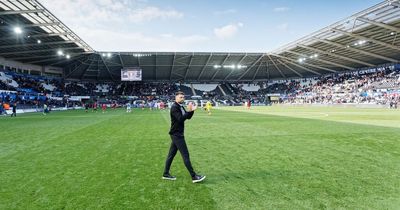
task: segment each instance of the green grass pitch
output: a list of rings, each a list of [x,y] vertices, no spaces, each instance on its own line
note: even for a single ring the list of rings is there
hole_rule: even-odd
[[[400,111],[383,109],[330,108],[308,107],[278,107],[256,107],[248,111],[242,107],[214,109],[211,117],[199,109],[186,125],[186,138],[194,168],[201,174],[207,175],[205,183],[193,184],[179,154],[175,158],[170,172],[177,177],[176,181],[162,181],[161,177],[170,142],[168,134],[169,124],[169,111],[134,110],[131,114],[121,110],[110,110],[106,113],[86,113],[82,110],[61,112],[54,112],[46,116],[39,114],[23,114],[16,118],[0,117],[0,209],[291,209],[400,209]]]

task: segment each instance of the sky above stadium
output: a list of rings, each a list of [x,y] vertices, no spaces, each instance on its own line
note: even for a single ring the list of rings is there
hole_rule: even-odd
[[[116,51],[197,52],[268,52],[320,29],[362,10],[381,2],[381,0],[336,0],[332,1],[312,0],[301,1],[297,0],[248,0],[244,1],[222,0],[117,0],[39,0],[41,3],[97,51]]]

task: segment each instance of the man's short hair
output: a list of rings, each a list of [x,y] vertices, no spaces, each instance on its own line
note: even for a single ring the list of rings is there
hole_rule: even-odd
[[[179,91],[175,93],[175,96],[182,95],[184,95],[184,92],[180,91]]]

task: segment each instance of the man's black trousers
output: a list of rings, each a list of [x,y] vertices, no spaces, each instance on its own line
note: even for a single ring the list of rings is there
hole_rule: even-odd
[[[171,144],[170,148],[169,153],[166,160],[164,174],[169,174],[170,167],[175,156],[178,150],[179,150],[183,159],[185,165],[187,169],[192,177],[196,175],[191,164],[189,153],[185,140],[184,136],[182,135],[170,135],[172,141]]]

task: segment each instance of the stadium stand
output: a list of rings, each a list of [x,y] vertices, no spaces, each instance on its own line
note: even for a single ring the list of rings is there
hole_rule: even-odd
[[[400,74],[399,69],[393,66],[389,68],[373,69],[368,71],[364,70],[353,72],[325,75],[320,77],[306,78],[291,80],[269,81],[245,84],[241,83],[188,84],[170,83],[163,82],[155,83],[135,82],[137,83],[112,82],[104,83],[68,81],[64,82],[62,78],[55,79],[38,76],[27,75],[10,72],[1,72],[1,81],[0,86],[2,91],[16,91],[16,93],[3,93],[2,101],[7,102],[18,99],[25,104],[33,104],[49,102],[50,97],[80,96],[101,97],[101,96],[116,100],[122,96],[135,96],[141,100],[146,99],[146,96],[154,96],[150,99],[162,99],[167,101],[173,98],[174,92],[178,90],[184,91],[187,96],[199,96],[203,99],[209,99],[219,101],[226,99],[232,100],[234,104],[239,104],[245,100],[250,99],[256,104],[265,104],[267,94],[279,94],[281,99],[280,103],[293,103],[297,104],[310,103],[320,103],[324,104],[345,103],[389,104],[393,100],[399,100],[398,91],[400,88]],[[192,87],[196,91],[193,95]],[[230,94],[225,97],[224,92]]]

